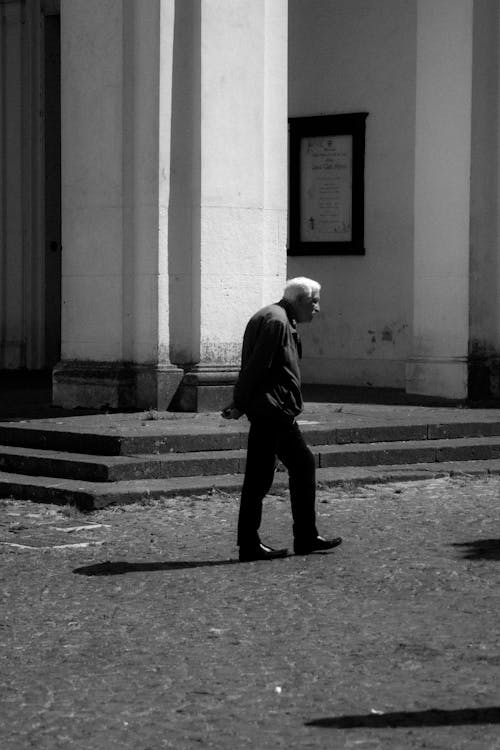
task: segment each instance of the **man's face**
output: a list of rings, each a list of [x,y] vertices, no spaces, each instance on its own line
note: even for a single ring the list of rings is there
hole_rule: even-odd
[[[311,322],[320,309],[320,292],[316,292],[311,295],[302,295],[297,298],[295,306],[295,310],[296,318],[298,323]]]

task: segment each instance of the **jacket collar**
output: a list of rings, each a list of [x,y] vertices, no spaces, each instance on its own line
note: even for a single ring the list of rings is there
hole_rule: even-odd
[[[283,297],[277,304],[282,307],[285,311],[288,319],[292,327],[296,330],[297,322],[294,313],[292,305]]]

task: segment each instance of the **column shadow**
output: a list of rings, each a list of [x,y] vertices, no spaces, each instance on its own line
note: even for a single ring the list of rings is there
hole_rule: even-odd
[[[107,561],[100,563],[75,568],[72,572],[78,575],[93,576],[103,576],[120,575],[128,573],[140,572],[168,571],[204,567],[221,566],[225,565],[240,564],[238,560],[234,559],[226,560],[202,561],[181,561],[147,562]]]
[[[362,728],[375,728],[422,727],[454,726],[476,724],[500,724],[500,707],[494,706],[490,707],[454,709],[455,710],[431,709],[416,711],[407,711],[358,715],[343,715],[336,717],[321,718],[305,722],[305,726],[339,729]]]
[[[481,539],[459,543],[455,543],[451,545],[457,548],[461,548],[463,559],[476,560],[482,559],[489,560],[500,560],[500,539]]]

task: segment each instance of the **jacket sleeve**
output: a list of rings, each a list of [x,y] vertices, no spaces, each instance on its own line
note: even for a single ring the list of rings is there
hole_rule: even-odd
[[[237,382],[234,387],[233,404],[239,411],[246,412],[253,397],[265,381],[276,355],[284,347],[286,336],[286,324],[279,320],[274,319],[263,322],[250,353],[245,351],[245,341],[241,368]]]

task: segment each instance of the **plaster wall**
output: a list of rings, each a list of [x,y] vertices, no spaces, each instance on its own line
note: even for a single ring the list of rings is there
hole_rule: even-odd
[[[169,364],[168,247],[168,217],[170,194],[170,137],[172,78],[173,0],[152,0],[147,4],[109,0],[76,0],[62,7],[62,163],[63,269],[62,359]]]
[[[500,166],[499,133],[499,59],[500,9],[496,0],[483,0],[474,4],[474,30],[472,96],[471,175],[470,245],[469,376],[469,393],[470,397],[500,396],[500,327],[499,196],[498,177]]]
[[[317,279],[322,284],[321,313],[311,325],[303,327],[304,358],[302,370],[304,382],[404,387],[405,361],[410,354],[412,320],[413,234],[416,61],[416,4],[414,0],[298,0],[289,0],[289,113],[290,117],[367,111],[365,171],[365,256],[308,256],[288,258],[287,277],[303,275]]]
[[[500,10],[496,0],[484,0],[474,5],[474,25],[471,182],[471,228],[470,287],[470,347],[472,353],[490,354],[500,349],[500,281],[498,213],[499,197],[498,174],[500,163],[500,155],[498,138],[499,116],[498,108],[499,86],[499,56]]]
[[[122,43],[123,43],[123,1],[75,0],[68,6],[62,5],[61,20],[62,156],[62,344],[62,359],[112,361],[122,359],[122,256],[124,223],[122,138],[123,84]]]

